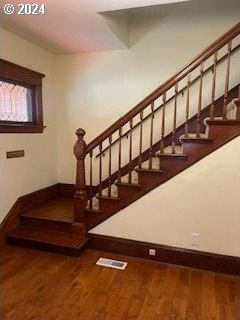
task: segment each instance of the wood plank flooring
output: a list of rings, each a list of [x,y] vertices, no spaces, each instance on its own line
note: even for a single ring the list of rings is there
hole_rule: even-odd
[[[34,250],[10,246],[5,246],[1,251],[1,265],[0,274],[1,278],[0,299],[0,320],[7,320],[128,320],[132,319],[145,320],[236,320],[240,319],[240,278],[198,270],[153,262],[140,259],[87,249],[79,258],[70,257]],[[96,266],[95,262],[101,256],[127,261],[128,265],[125,271]]]

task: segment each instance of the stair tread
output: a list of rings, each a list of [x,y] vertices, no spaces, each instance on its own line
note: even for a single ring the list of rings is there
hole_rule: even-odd
[[[175,153],[156,153],[156,156],[159,157],[163,157],[178,158],[183,158],[183,159],[187,158],[187,155],[186,154],[178,153],[173,154]]]
[[[103,196],[97,195],[96,198],[101,199],[105,199],[118,201],[121,199],[117,197],[110,197],[102,195]]]
[[[192,142],[203,142],[212,143],[213,141],[213,139],[209,139],[208,137],[187,137],[183,136],[185,137],[180,137],[180,140],[183,142],[191,141]]]
[[[116,185],[119,186],[136,187],[139,187],[137,188],[141,187],[141,185],[136,183],[132,183],[122,182],[115,182]]]
[[[135,171],[140,172],[144,172],[159,173],[163,173],[163,171],[158,169],[154,169],[142,168],[136,168]]]
[[[86,208],[85,211],[86,212],[97,214],[101,213],[99,209],[95,208],[89,209],[91,208]]]
[[[240,125],[240,120],[232,119],[216,119],[216,118],[212,120],[209,119],[211,118],[208,118],[204,120],[207,122],[205,123],[209,124],[224,125]]]
[[[61,197],[54,199],[49,201],[42,205],[37,207],[37,208],[27,211],[21,214],[21,216],[39,219],[42,219],[54,221],[58,221],[72,223],[73,221],[73,199],[71,198],[59,198]]]
[[[19,238],[27,240],[49,244],[56,245],[63,247],[81,248],[86,243],[88,239],[85,235],[78,235],[78,236],[68,233],[56,231],[45,230],[20,226],[14,230],[9,232],[6,237],[15,238]]]

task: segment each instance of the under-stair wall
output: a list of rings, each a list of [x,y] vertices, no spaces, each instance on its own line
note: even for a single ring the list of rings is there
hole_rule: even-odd
[[[183,172],[179,174],[166,183],[160,186],[110,218],[90,231],[91,233],[147,242],[178,247],[235,256],[240,256],[240,251],[239,247],[240,239],[240,168],[239,164],[240,160],[240,138],[238,137],[192,166]],[[192,233],[196,233],[200,235],[200,242],[199,246],[195,246],[191,245],[192,237]]]

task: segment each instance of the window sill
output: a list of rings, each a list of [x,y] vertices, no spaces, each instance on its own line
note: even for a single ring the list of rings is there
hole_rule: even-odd
[[[47,127],[42,125],[37,125],[31,124],[33,125],[19,124],[0,124],[0,133],[43,133],[43,130]]]

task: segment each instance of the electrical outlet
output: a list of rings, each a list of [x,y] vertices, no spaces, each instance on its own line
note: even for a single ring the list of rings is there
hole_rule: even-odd
[[[151,256],[155,256],[156,254],[156,250],[154,249],[149,249],[149,255]]]
[[[196,233],[192,233],[191,238],[191,245],[193,246],[197,246],[197,248],[200,244],[200,234]]]

